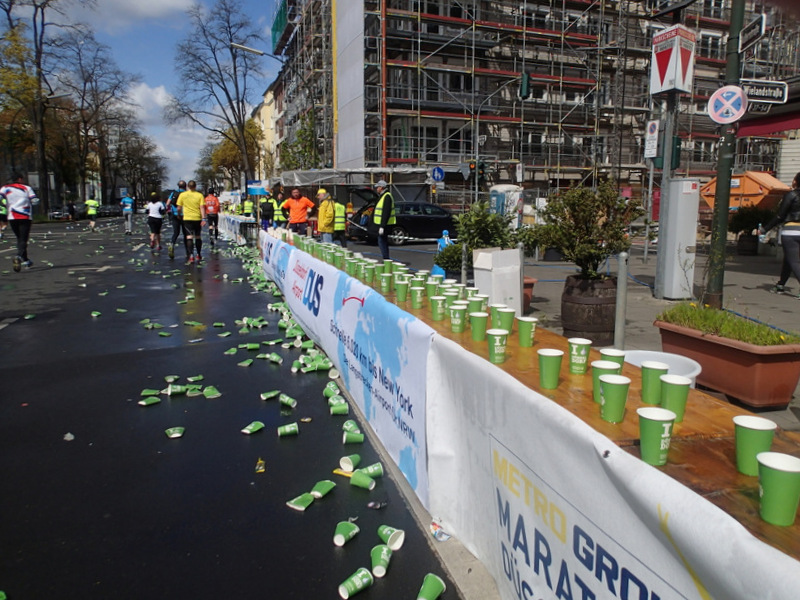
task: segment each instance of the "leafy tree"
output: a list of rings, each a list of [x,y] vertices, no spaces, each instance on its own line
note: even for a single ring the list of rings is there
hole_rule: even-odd
[[[313,113],[307,113],[301,119],[301,124],[297,132],[295,142],[283,142],[280,147],[280,159],[281,167],[286,170],[297,170],[319,168],[319,159]]]

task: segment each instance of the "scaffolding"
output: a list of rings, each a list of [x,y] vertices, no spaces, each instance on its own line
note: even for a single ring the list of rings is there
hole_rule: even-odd
[[[665,4],[661,0],[363,0],[364,115],[364,168],[443,167],[448,188],[483,189],[493,183],[524,182],[527,187],[552,189],[612,176],[622,186],[638,188],[644,185],[649,166],[642,157],[646,121],[660,118],[665,107],[648,93],[652,35],[670,24],[650,19]],[[293,108],[286,104],[286,139],[291,139],[311,103],[322,158],[335,166],[333,141],[331,19],[331,0],[284,0],[279,7],[284,28],[273,32],[277,47],[296,67],[287,71],[286,96],[292,96],[292,73],[304,79],[312,96]],[[724,69],[731,0],[707,0],[685,8],[682,21],[697,34],[694,93],[681,96],[678,129],[682,153],[678,174],[714,176],[719,133],[705,112],[709,96],[719,87]],[[748,15],[762,11],[768,15],[768,35],[744,61],[744,75],[782,79],[800,76],[798,28],[763,0],[748,0]],[[754,166],[774,171],[778,139],[741,140],[740,157]],[[465,163],[484,166],[485,181],[463,177]],[[523,77],[530,92],[524,100],[519,94]]]

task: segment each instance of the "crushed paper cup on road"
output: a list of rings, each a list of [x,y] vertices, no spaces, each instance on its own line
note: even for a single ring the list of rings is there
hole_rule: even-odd
[[[399,550],[403,545],[405,537],[405,532],[402,530],[384,524],[384,525],[379,526],[377,532],[380,539],[394,551]]]
[[[340,521],[336,526],[333,541],[336,546],[341,547],[356,536],[359,533],[360,529],[356,524],[350,521]]]
[[[142,406],[148,406],[159,403],[161,402],[161,398],[157,396],[146,396],[141,399],[137,403]]]
[[[247,359],[237,363],[238,366],[243,367],[248,367],[252,365],[253,361],[253,359]]]
[[[188,388],[185,385],[169,384],[167,388],[166,394],[169,396],[182,395],[186,393]]]
[[[212,386],[206,386],[202,392],[205,398],[210,399],[220,398],[222,394],[221,394],[216,387]]]
[[[287,506],[293,509],[301,512],[306,510],[315,500],[314,496],[310,493],[305,493],[286,502]]]
[[[261,430],[265,427],[264,423],[260,421],[253,421],[248,425],[241,430],[242,433],[250,435]]]
[[[164,376],[164,379],[166,383],[173,383],[179,380],[181,376],[177,375],[172,374],[174,375],[168,375]]]
[[[146,388],[141,391],[140,396],[153,396],[158,395],[162,392],[159,390],[148,388]]]
[[[280,390],[270,390],[272,391],[263,392],[260,394],[260,398],[262,401],[266,401],[278,396],[281,394]]]
[[[356,454],[352,454],[347,456],[341,457],[339,463],[342,470],[346,472],[351,473],[355,470],[360,463],[361,459],[360,455]]]
[[[321,480],[314,485],[310,492],[316,499],[322,498],[326,495],[336,487],[336,483],[330,480]]]
[[[182,437],[186,429],[182,427],[172,427],[165,430],[165,434],[170,438],[178,438]]]
[[[288,395],[284,393],[279,393],[279,401],[281,405],[286,406],[290,408],[295,408],[297,405],[297,400]]]
[[[368,475],[360,470],[355,470],[350,478],[350,482],[352,486],[354,486],[369,490],[371,491],[377,485],[373,478]]]
[[[286,424],[278,427],[277,432],[279,437],[283,437],[295,435],[299,435],[299,426],[297,422]]]

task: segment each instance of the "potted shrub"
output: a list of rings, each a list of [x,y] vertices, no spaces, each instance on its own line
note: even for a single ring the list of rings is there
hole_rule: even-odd
[[[557,247],[566,260],[575,263],[579,270],[578,274],[567,277],[561,303],[562,326],[566,337],[576,336],[589,338],[597,345],[609,345],[613,343],[616,295],[616,277],[606,277],[600,271],[601,265],[611,256],[630,249],[630,241],[627,231],[630,223],[645,213],[639,200],[621,198],[613,182],[607,180],[594,189],[582,186],[574,187],[552,196],[540,213],[544,223],[537,227],[537,237],[542,247]]]
[[[758,252],[758,239],[757,230],[760,225],[765,224],[773,218],[774,212],[768,209],[762,208],[756,205],[748,205],[739,208],[732,213],[729,219],[728,231],[737,235],[737,253],[740,255],[756,255]]]
[[[716,309],[694,303],[681,303],[661,313],[654,324],[660,330],[663,350],[683,355],[696,360],[703,368],[696,382],[753,407],[785,407],[791,399],[800,378],[800,336],[777,329],[724,309]]]

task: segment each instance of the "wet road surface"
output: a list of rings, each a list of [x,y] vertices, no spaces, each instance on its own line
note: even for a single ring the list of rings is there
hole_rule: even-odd
[[[348,479],[331,473],[343,455],[359,453],[365,466],[381,459],[370,442],[358,446],[342,444],[342,417],[331,417],[322,392],[328,373],[291,373],[290,366],[301,350],[262,346],[258,352],[278,351],[285,357],[281,365],[257,358],[249,368],[237,364],[257,354],[237,345],[279,339],[278,314],[265,309],[275,298],[247,283],[248,272],[226,245],[216,254],[205,245],[203,266],[184,266],[182,247],[171,262],[165,252],[151,254],[140,222],[133,236],[123,236],[120,220],[101,223],[101,231],[89,234],[83,225],[35,225],[30,254],[36,265],[18,275],[11,271],[13,238],[0,241],[0,379],[0,587],[10,600],[57,598],[338,598],[337,585],[360,567],[370,567],[369,550],[380,541],[375,531],[382,523],[406,530],[405,545],[394,553],[387,575],[358,598],[415,598],[426,572],[439,573],[449,584],[443,599],[459,597],[432,548],[431,536],[415,522],[392,479],[384,476],[372,492],[350,486]],[[160,395],[161,402],[144,408],[137,403],[144,388],[165,389],[167,375],[203,376],[202,384],[215,386],[223,394],[217,398]],[[323,479],[335,480],[337,488],[301,513],[284,504]],[[331,543],[336,522],[355,517],[361,532],[342,548]],[[261,401],[259,393],[276,388],[299,400],[296,409],[282,409],[277,400]],[[265,316],[268,326],[241,334],[236,319]],[[278,438],[276,427],[293,421],[301,424],[298,437]],[[265,429],[248,437],[239,431],[255,419],[264,422]],[[165,428],[186,427],[182,439],[167,438]],[[367,509],[368,501],[388,501],[382,510]],[[259,457],[265,461],[265,473],[254,472]],[[164,328],[147,328],[145,319]]]

